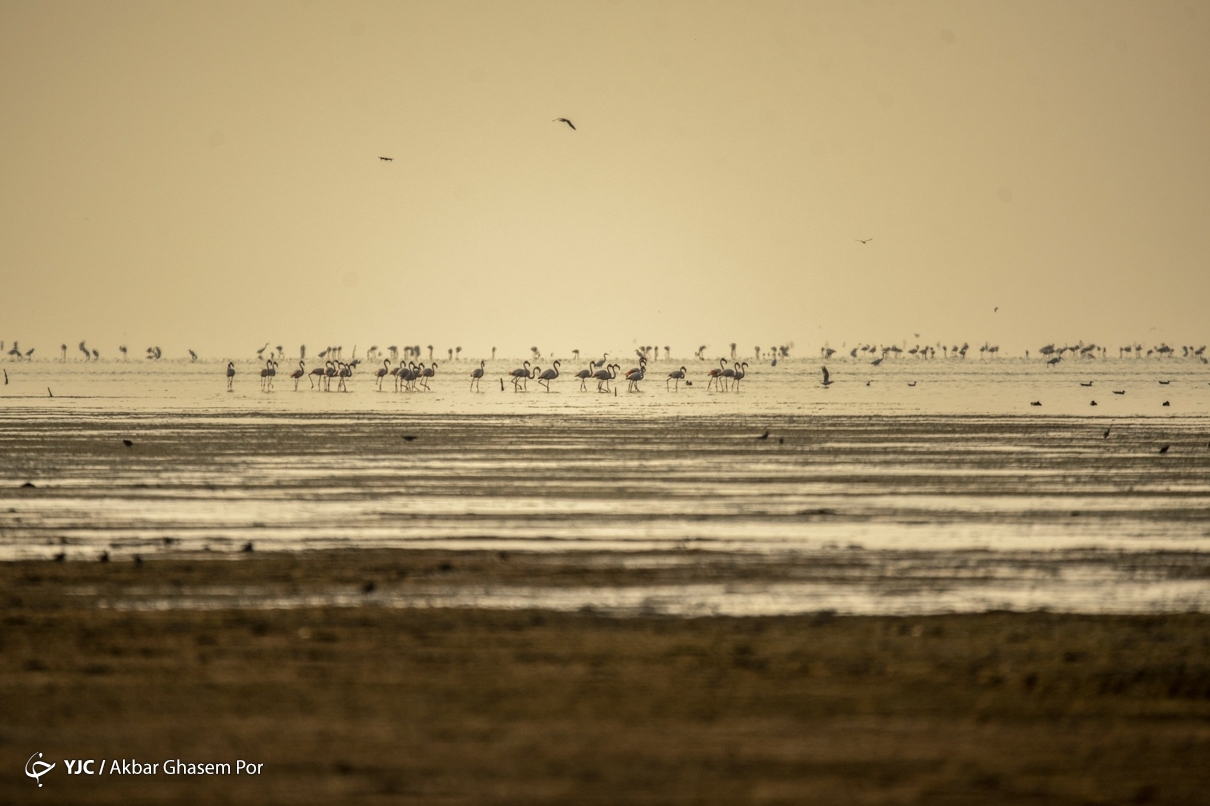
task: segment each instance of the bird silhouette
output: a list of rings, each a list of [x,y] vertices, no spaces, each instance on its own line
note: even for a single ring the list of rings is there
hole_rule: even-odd
[[[830,379],[830,375],[825,365],[821,368],[823,376],[822,384],[825,388],[829,386],[833,383]]]
[[[559,122],[566,123],[572,130],[576,130],[576,128],[572,122],[569,119],[561,117],[553,120],[552,122]]]
[[[381,156],[378,158],[382,161],[389,162],[393,161],[392,157]]]

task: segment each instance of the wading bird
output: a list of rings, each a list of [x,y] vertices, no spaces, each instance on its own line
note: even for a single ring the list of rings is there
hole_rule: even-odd
[[[229,362],[226,369],[227,385],[227,391],[233,391],[233,381],[235,374],[234,362]]]
[[[667,382],[671,380],[675,380],[674,391],[678,391],[680,381],[685,379],[686,373],[687,371],[685,366],[683,366],[676,370],[668,374],[666,381],[666,389],[667,387]]]
[[[301,359],[298,363],[298,368],[292,372],[290,376],[294,381],[294,390],[298,391],[299,382],[305,373],[305,364]]]
[[[581,391],[586,391],[586,379],[593,377],[592,362],[590,362],[590,368],[584,369],[576,373],[575,377],[581,380]]]
[[[598,370],[592,375],[598,382],[598,392],[609,392],[609,381],[616,379],[616,370],[620,369],[620,365],[614,364],[609,364],[603,369]]]
[[[830,379],[830,375],[828,370],[825,365],[821,367],[823,377],[822,384],[825,388],[829,387],[833,383]]]
[[[485,360],[481,360],[480,366],[470,373],[471,380],[470,389],[474,390],[478,389],[481,380],[485,371]]]
[[[523,368],[517,368],[510,372],[515,391],[520,391],[519,383],[532,377],[529,360],[523,362]]]
[[[645,373],[646,363],[642,362],[640,367],[630,370],[626,375],[628,382],[628,392],[637,392],[641,391],[637,384],[644,379]]]
[[[544,386],[547,392],[550,392],[549,381],[559,378],[559,368],[561,363],[558,359],[553,362],[552,368],[545,371],[538,377],[539,384]]]
[[[390,373],[390,363],[389,359],[384,359],[382,368],[378,369],[375,374],[377,379],[378,390],[381,391],[383,379]]]

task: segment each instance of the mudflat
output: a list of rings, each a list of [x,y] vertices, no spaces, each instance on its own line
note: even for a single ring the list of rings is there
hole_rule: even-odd
[[[401,606],[388,594],[411,586],[459,589],[506,585],[627,585],[667,579],[659,562],[634,570],[588,561],[496,552],[348,551],[249,555],[215,561],[186,556],[117,563],[32,561],[0,564],[4,602],[0,649],[1,754],[0,801],[11,803],[333,803],[1205,803],[1210,775],[1210,614],[1070,615],[1040,612],[918,616],[673,617],[602,612]],[[68,775],[65,760],[89,758],[158,764],[154,774]],[[262,763],[259,774],[166,775],[165,760],[187,763]],[[37,783],[19,771],[35,751],[58,765]]]

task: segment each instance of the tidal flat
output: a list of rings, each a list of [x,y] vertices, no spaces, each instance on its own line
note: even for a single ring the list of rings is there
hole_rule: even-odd
[[[16,803],[585,803],[1203,803],[1210,775],[1210,614],[1113,615],[997,612],[924,616],[840,616],[825,612],[792,616],[696,617],[525,609],[395,606],[387,593],[409,586],[454,588],[627,586],[686,581],[677,565],[652,562],[630,570],[616,563],[525,553],[390,550],[237,555],[233,558],[157,557],[137,564],[25,561],[0,564],[4,609],[0,646],[0,696],[6,711],[0,736],[5,766],[15,772],[34,749],[49,757],[264,763],[256,777],[74,776],[52,771],[41,790],[19,773],[2,777],[0,801]],[[220,599],[252,590],[300,597],[295,605],[172,607],[171,600],[208,591]],[[307,594],[337,589],[363,601],[306,606]],[[743,564],[723,564],[714,571],[691,574],[743,578]]]

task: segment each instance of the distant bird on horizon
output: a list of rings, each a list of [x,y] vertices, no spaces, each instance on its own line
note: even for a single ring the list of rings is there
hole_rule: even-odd
[[[855,239],[855,241],[865,244],[868,243],[873,240],[872,236],[871,238],[863,239]]]
[[[572,122],[569,119],[562,117],[555,119],[551,122],[561,122],[567,124],[572,130],[576,130],[576,128]]]

